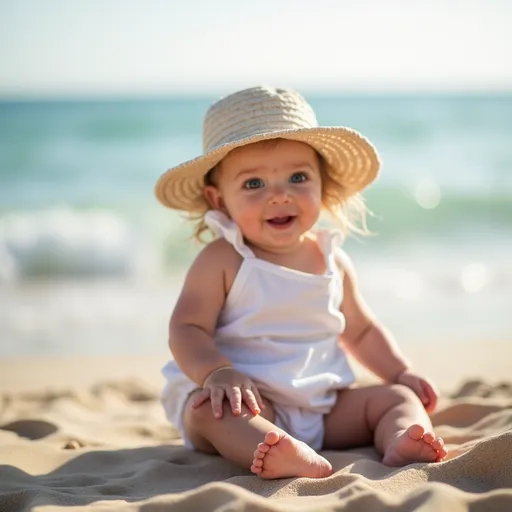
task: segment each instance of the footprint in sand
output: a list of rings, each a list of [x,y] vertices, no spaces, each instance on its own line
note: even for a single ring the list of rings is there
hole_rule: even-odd
[[[0,426],[0,429],[13,432],[19,436],[31,440],[35,440],[43,438],[57,431],[57,427],[53,424],[42,420],[20,420]]]

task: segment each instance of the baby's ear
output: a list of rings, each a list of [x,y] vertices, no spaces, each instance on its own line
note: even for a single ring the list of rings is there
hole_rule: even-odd
[[[207,185],[204,189],[204,195],[209,205],[212,209],[219,210],[225,213],[226,211],[224,201],[220,192],[216,186],[212,185]]]

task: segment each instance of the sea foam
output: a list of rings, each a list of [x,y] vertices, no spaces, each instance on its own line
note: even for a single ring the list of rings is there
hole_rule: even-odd
[[[0,280],[7,281],[26,278],[45,277],[113,276],[118,277],[130,277],[141,271],[143,261],[147,255],[139,234],[130,223],[116,213],[101,210],[79,211],[63,208],[34,212],[13,213],[0,217]]]

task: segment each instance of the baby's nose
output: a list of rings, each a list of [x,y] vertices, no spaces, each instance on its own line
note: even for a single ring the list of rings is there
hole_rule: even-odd
[[[270,188],[269,200],[273,203],[285,203],[290,201],[290,196],[288,188],[289,187],[278,185]]]

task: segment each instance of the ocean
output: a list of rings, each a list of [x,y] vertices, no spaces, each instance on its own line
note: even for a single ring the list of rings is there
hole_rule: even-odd
[[[214,97],[177,97],[164,99],[0,102],[0,356],[94,354],[166,354],[168,319],[187,268],[200,246],[188,239],[191,231],[181,215],[161,207],[153,197],[153,185],[164,170],[201,153],[201,118]],[[354,261],[363,294],[373,311],[403,344],[437,342],[462,344],[469,339],[501,340],[512,336],[512,95],[400,95],[370,96],[306,94],[321,124],[351,126],[365,135],[378,147],[383,163],[379,179],[363,194],[373,215],[369,221],[373,236],[348,238],[344,246]]]

